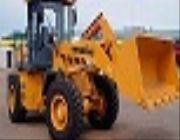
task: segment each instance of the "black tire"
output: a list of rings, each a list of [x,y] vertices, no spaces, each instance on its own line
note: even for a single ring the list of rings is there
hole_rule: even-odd
[[[17,75],[9,75],[8,78],[8,88],[7,93],[8,91],[7,96],[8,96],[7,99],[7,101],[10,93],[11,95],[10,89],[11,91],[12,86],[13,88],[13,93],[12,93],[14,97],[15,100],[13,105],[14,107],[15,108],[13,110],[11,110],[8,102],[8,111],[9,117],[11,121],[12,122],[14,123],[25,122],[26,118],[26,111],[21,102],[20,84],[19,76]]]
[[[50,134],[53,139],[58,140],[74,140],[78,138],[81,132],[83,124],[83,110],[82,103],[79,91],[77,90],[71,81],[66,78],[62,77],[59,76],[55,81],[51,83],[50,87],[48,88],[47,95],[47,99],[46,101],[47,105],[46,118],[49,131]],[[57,95],[58,94],[59,94],[65,98],[68,105],[68,123],[65,129],[61,131],[59,131],[54,127],[52,122],[50,112],[51,114],[51,108],[50,108],[53,97]]]
[[[112,81],[105,76],[101,76],[95,75],[93,79],[94,79],[94,83],[98,91],[103,94],[102,96],[104,97],[105,103],[105,111],[102,116],[99,116],[97,112],[97,111],[94,110],[90,112],[89,117],[89,121],[92,127],[98,129],[110,129],[117,118],[117,117],[119,110],[119,100],[117,91],[116,86],[113,81]]]

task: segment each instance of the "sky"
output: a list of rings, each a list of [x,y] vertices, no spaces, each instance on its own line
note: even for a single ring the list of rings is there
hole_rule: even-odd
[[[179,22],[180,18],[179,11],[179,0],[77,0],[76,6],[78,13],[78,23],[75,29],[85,29],[88,24],[95,18],[98,13],[102,11],[108,20],[111,25],[113,29],[123,29],[124,27],[135,26],[144,26],[148,29],[150,27],[154,29],[179,29]],[[26,5],[24,0],[0,0],[0,36],[11,32],[14,30],[24,30],[26,23]]]

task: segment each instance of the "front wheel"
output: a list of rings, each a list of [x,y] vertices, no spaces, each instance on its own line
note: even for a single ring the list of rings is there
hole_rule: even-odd
[[[83,122],[83,111],[82,104],[80,96],[80,93],[75,88],[75,87],[70,80],[60,77],[52,83],[48,90],[47,97],[47,110],[46,114],[47,118],[47,124],[49,128],[49,131],[53,139],[58,140],[73,140],[78,138],[80,134],[82,128]]]
[[[96,92],[98,92],[99,99],[99,103],[97,108],[96,106],[96,110],[92,110],[89,115],[89,121],[92,127],[99,129],[110,129],[113,124],[117,118],[118,113],[119,109],[119,100],[117,90],[115,85],[113,81],[112,81],[108,78],[104,76],[101,76],[95,75],[93,79],[94,79],[94,84],[96,88]]]

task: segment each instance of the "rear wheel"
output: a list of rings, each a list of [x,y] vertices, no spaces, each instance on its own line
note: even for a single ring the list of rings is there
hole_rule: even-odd
[[[10,75],[8,78],[8,90],[7,97],[8,109],[9,117],[12,122],[24,122],[25,120],[26,111],[23,107],[21,103],[20,85],[19,77],[16,75]]]
[[[53,82],[50,86],[48,90],[47,97],[47,114],[46,112],[47,120],[47,124],[49,128],[49,131],[53,139],[60,140],[73,140],[79,137],[82,128],[83,122],[83,111],[82,104],[80,96],[80,94],[75,88],[75,87],[70,80],[60,77],[58,79]]]
[[[96,75],[98,76],[94,76],[94,85],[95,83],[96,90],[98,93],[99,102],[98,107],[94,110],[91,111],[89,115],[89,121],[92,127],[99,129],[110,129],[113,124],[117,118],[118,113],[119,109],[119,100],[117,90],[115,85],[111,80],[104,76],[100,76]]]

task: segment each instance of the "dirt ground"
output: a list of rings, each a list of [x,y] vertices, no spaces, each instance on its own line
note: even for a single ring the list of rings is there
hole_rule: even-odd
[[[144,111],[133,103],[127,99],[125,97],[121,96],[120,110],[118,118],[112,129],[107,131],[94,130],[92,129],[87,129],[82,133],[81,138],[83,140],[157,140],[180,140],[179,133],[179,101],[175,101],[169,105],[156,109],[155,111],[149,112]],[[7,72],[0,71],[0,139],[19,139],[17,140],[25,139],[29,139],[33,140],[37,139],[48,140],[50,139],[46,126],[43,120],[38,118],[30,118],[30,122],[19,124],[13,124],[9,121],[7,113],[6,96],[6,78]]]

